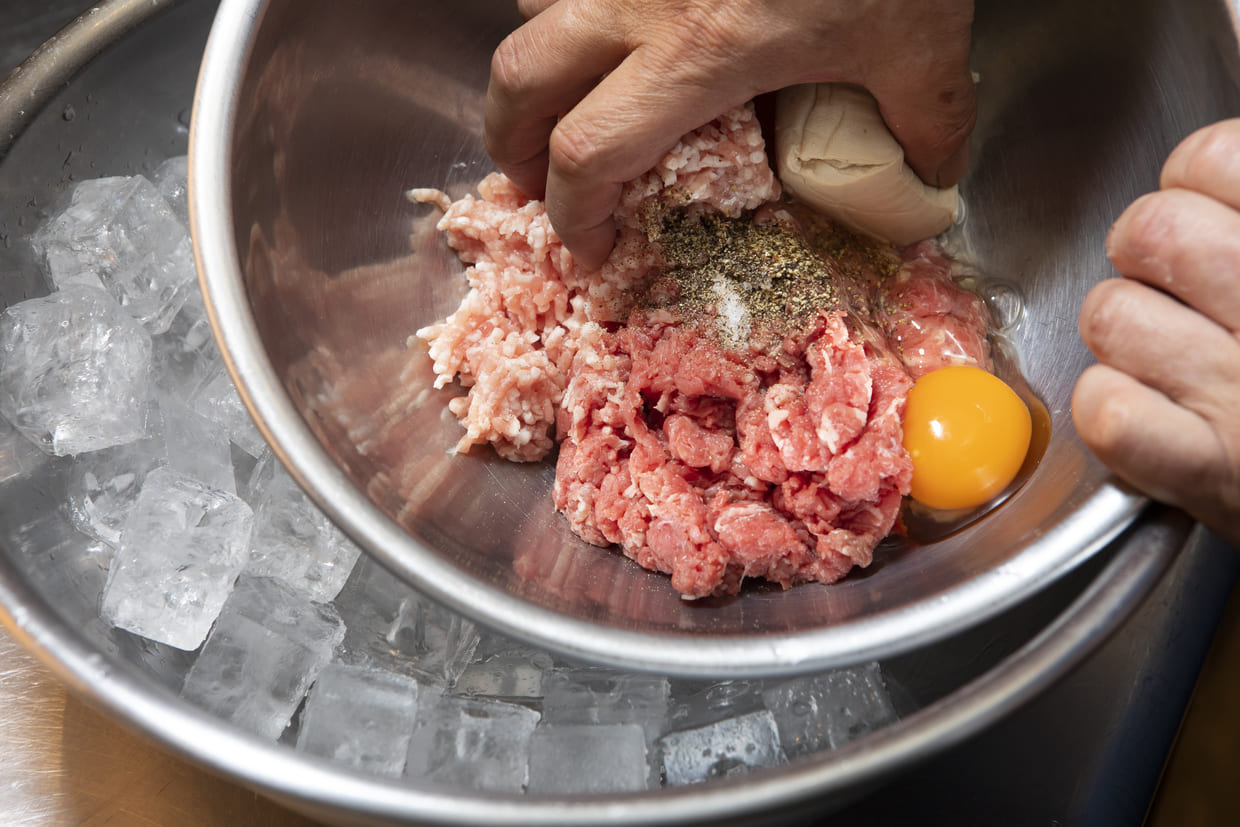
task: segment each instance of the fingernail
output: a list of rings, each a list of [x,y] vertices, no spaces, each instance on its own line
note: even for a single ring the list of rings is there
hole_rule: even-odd
[[[591,271],[599,269],[609,256],[614,246],[616,231],[614,223],[610,219],[605,223],[581,232],[571,242],[566,239],[565,244],[572,252],[575,262],[584,270]]]

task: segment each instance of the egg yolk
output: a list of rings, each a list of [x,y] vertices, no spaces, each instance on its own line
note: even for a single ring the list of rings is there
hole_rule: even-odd
[[[983,369],[967,366],[951,366],[930,372],[917,380],[909,393],[904,420],[903,443],[913,462],[911,496],[918,502],[935,509],[959,509],[976,507],[994,498],[1012,482],[1023,463],[1029,447],[1032,428],[1031,415],[1024,401],[1003,381]]]

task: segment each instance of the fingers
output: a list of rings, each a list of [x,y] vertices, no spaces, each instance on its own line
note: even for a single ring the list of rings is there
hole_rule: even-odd
[[[502,43],[493,60],[486,116],[486,147],[500,169],[526,194],[544,199],[555,231],[583,265],[590,267],[602,262],[615,237],[611,216],[622,184],[651,168],[683,135],[757,95],[799,82],[856,82],[869,87],[912,168],[929,183],[946,187],[961,177],[968,161],[966,140],[975,120],[975,97],[968,62],[973,7],[969,0],[943,0],[918,4],[847,4],[826,0],[786,0],[778,5],[758,0],[645,0],[519,0],[519,9],[531,19]]]
[[[559,235],[580,263],[590,268],[601,264],[611,249],[616,229],[612,218],[624,183],[653,168],[681,137],[730,108],[748,100],[750,90],[722,85],[711,88],[693,83],[650,47],[637,50],[599,84],[567,115],[559,121],[550,139],[550,161],[545,197],[548,214]]]
[[[1107,253],[1124,278],[1103,282],[1092,290],[1081,309],[1081,335],[1101,362],[1081,375],[1073,400],[1073,418],[1084,442],[1121,477],[1156,498],[1180,506],[1233,541],[1240,541],[1240,424],[1233,413],[1240,408],[1240,166],[1240,121],[1225,121],[1195,132],[1170,154],[1161,175],[1162,190],[1138,199],[1118,218],[1107,239]]]
[[[614,68],[627,53],[614,28],[605,17],[605,4],[560,2],[545,4],[541,14],[512,33],[498,47],[492,59],[485,114],[485,137],[487,149],[497,166],[523,191],[533,197],[541,197],[546,183],[549,140],[559,115],[572,109],[598,81],[599,77]]]
[[[924,182],[936,187],[948,187],[958,182],[966,172],[968,160],[968,139],[976,122],[976,96],[971,73],[967,67],[967,51],[964,58],[952,61],[952,65],[941,64],[935,74],[915,84],[909,84],[906,77],[888,88],[880,86],[871,90],[879,103],[880,111],[889,129],[904,150],[906,161]]]
[[[907,41],[887,44],[893,55],[868,69],[865,83],[878,102],[884,121],[904,150],[907,163],[928,185],[946,187],[956,184],[966,171],[968,159],[967,140],[976,122],[976,92],[969,61],[971,42],[972,4],[955,2],[944,4],[928,3],[921,7],[919,24],[927,33],[922,37],[907,36]]]
[[[1123,372],[1102,364],[1089,367],[1078,380],[1072,400],[1073,423],[1085,444],[1121,478],[1156,499],[1188,509],[1201,519],[1214,509],[1207,501],[1225,486],[1222,471],[1226,466],[1224,448],[1215,429],[1205,419]]]
[[[1240,331],[1240,289],[1233,289],[1233,282],[1240,277],[1240,213],[1202,194],[1182,189],[1172,189],[1146,195],[1134,202],[1118,219],[1107,238],[1107,252],[1117,270],[1124,275],[1170,293],[1231,331]]]
[[[1123,372],[1213,422],[1227,422],[1240,407],[1240,343],[1227,331],[1171,297],[1144,284],[1124,279],[1109,279],[1094,287],[1083,302],[1079,323],[1082,338],[1101,363]]]
[[[1240,209],[1240,119],[1232,119],[1213,124],[1198,130],[1185,139],[1169,156],[1162,170],[1161,185],[1162,189],[1186,189],[1212,197],[1235,209]]]
[[[518,9],[523,18],[528,20],[534,17],[554,4],[558,0],[518,0]]]

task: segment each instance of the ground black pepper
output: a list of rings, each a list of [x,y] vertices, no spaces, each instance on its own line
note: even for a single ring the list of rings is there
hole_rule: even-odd
[[[756,222],[751,214],[732,219],[718,214],[692,214],[680,209],[647,219],[646,233],[660,249],[666,268],[638,300],[641,307],[669,309],[684,318],[700,317],[704,311],[715,314],[721,339],[734,346],[745,344],[754,328],[779,338],[806,321],[806,317],[820,311],[847,310],[860,285],[865,279],[884,278],[896,269],[890,249],[859,237],[830,222],[813,221],[803,226],[792,220]]]

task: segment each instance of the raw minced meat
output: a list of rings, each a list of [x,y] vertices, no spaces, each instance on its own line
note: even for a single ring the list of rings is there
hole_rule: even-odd
[[[931,241],[899,251],[857,238],[780,196],[751,107],[741,107],[687,136],[658,167],[625,187],[617,217],[617,248],[598,271],[579,269],[552,230],[542,203],[523,197],[501,174],[482,181],[478,194],[452,203],[439,191],[417,190],[410,195],[446,209],[439,226],[467,266],[470,291],[452,316],[416,333],[427,344],[440,387],[456,379],[467,391],[450,404],[466,430],[455,450],[488,443],[505,458],[524,461],[546,458],[558,445],[554,502],[579,537],[598,546],[616,545],[640,565],[670,574],[673,586],[688,598],[737,592],[745,578],[761,578],[787,586],[807,581],[832,582],[871,561],[876,545],[894,529],[912,475],[901,426],[906,393],[917,376],[947,364],[989,365],[985,306],[977,296],[956,286],[951,263]]]
[[[479,198],[468,196],[449,206],[438,226],[466,264],[470,290],[457,311],[441,323],[416,332],[428,344],[440,387],[454,379],[471,390],[451,407],[466,429],[457,451],[488,442],[505,458],[526,461],[544,458],[553,447],[551,428],[578,344],[590,324],[624,319],[634,290],[659,262],[657,251],[650,245],[642,225],[652,212],[674,206],[737,216],[779,196],[779,185],[766,160],[763,138],[751,108],[736,109],[686,137],[652,170],[624,187],[617,215],[617,247],[597,272],[578,268],[552,228],[542,203],[525,197],[506,177],[494,173],[478,184]],[[413,190],[413,198],[441,204],[442,194],[432,190]]]

